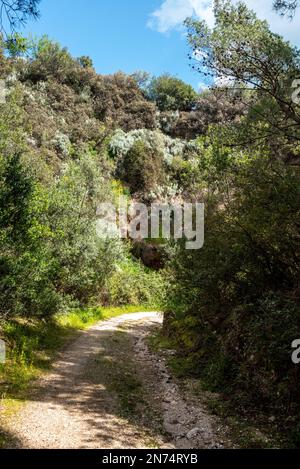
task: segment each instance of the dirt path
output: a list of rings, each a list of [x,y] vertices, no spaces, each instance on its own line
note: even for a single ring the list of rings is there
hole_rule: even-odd
[[[28,448],[100,448],[105,449],[116,448],[203,448],[222,447],[221,438],[216,428],[216,422],[199,403],[182,395],[182,391],[167,370],[164,359],[150,352],[145,339],[150,332],[161,325],[162,317],[157,313],[136,313],[112,319],[91,328],[74,341],[54,365],[51,373],[41,380],[26,406],[22,410],[18,418],[11,421],[8,430],[16,437],[19,447]]]

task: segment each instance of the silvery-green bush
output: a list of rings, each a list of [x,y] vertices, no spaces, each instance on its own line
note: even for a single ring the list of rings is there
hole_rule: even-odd
[[[119,129],[116,130],[111,139],[109,145],[109,151],[112,156],[121,161],[124,157],[137,141],[141,141],[150,149],[162,152],[166,165],[171,166],[175,156],[184,158],[185,154],[189,151],[198,147],[195,141],[189,142],[178,139],[174,139],[164,134],[159,130],[154,130],[142,129],[136,130],[126,133]]]

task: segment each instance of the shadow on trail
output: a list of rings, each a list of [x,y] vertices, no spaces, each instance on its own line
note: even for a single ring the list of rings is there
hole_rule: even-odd
[[[20,439],[12,432],[10,432],[0,426],[0,450],[5,448],[9,446],[12,447],[17,447],[21,445],[22,443]]]
[[[24,425],[26,438],[22,443],[17,442],[17,447],[34,447],[39,448],[72,447],[71,443],[80,448],[131,448],[140,447],[146,430],[151,434],[151,429],[146,429],[144,420],[139,426],[135,421],[137,416],[128,416],[124,415],[114,380],[117,379],[117,386],[120,386],[122,398],[122,376],[120,370],[124,364],[124,381],[126,386],[124,393],[129,393],[125,404],[132,405],[131,412],[138,408],[138,391],[139,383],[133,379],[129,384],[125,382],[128,377],[126,358],[129,349],[123,349],[125,340],[129,345],[139,333],[140,328],[145,329],[145,324],[134,323],[134,334],[132,329],[122,329],[122,341],[116,327],[121,325],[109,321],[84,332],[62,355],[61,359],[54,364],[50,374],[43,379],[34,389],[28,403],[28,414],[23,416],[18,431],[21,435]]]

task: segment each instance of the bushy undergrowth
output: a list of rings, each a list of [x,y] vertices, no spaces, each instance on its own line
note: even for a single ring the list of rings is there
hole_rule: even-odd
[[[163,277],[159,272],[153,271],[143,266],[140,262],[131,260],[130,259],[119,265],[115,273],[113,274],[108,282],[108,302],[114,305],[143,304],[156,309],[160,309],[164,301],[165,285]]]
[[[93,299],[99,298],[106,280],[114,270],[123,247],[115,241],[101,240],[96,231],[97,218],[96,214],[97,204],[108,200],[110,188],[109,182],[105,183],[95,157],[86,153],[83,157],[69,163],[60,177],[47,186],[42,186],[34,177],[19,155],[1,160],[0,177],[1,182],[0,195],[1,215],[0,219],[1,229],[1,255],[0,260],[1,270],[0,301],[2,317],[11,317],[15,315],[49,317],[59,310],[74,305],[86,304]]]
[[[299,172],[277,161],[262,156],[229,165],[219,176],[218,191],[207,196],[206,213],[206,237],[203,249],[195,252],[179,247],[171,270],[170,279],[173,286],[169,293],[166,318],[166,331],[175,337],[190,372],[204,378],[211,388],[231,397],[242,410],[250,405],[269,414],[273,412],[288,416],[287,425],[291,424],[293,413],[299,411],[299,383],[298,370],[291,360],[291,343],[299,335],[300,325],[299,280],[299,239],[298,222],[299,218],[300,182]]]

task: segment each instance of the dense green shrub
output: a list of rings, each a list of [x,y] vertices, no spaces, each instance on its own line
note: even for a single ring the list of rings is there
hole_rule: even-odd
[[[147,193],[154,189],[158,185],[162,185],[164,181],[164,167],[163,154],[159,151],[157,152],[146,146],[143,141],[137,141],[128,152],[123,160],[121,177],[123,181],[129,185],[132,193],[141,191],[142,192]]]
[[[298,171],[285,166],[262,155],[241,160],[240,154],[216,175],[216,166],[211,168],[214,174],[214,185],[206,195],[206,236],[204,248],[198,251],[186,251],[183,244],[179,249],[171,271],[173,287],[169,293],[167,321],[169,331],[175,328],[178,340],[185,354],[193,356],[193,371],[206,378],[214,388],[232,393],[236,391],[239,400],[243,392],[244,403],[249,401],[270,411],[277,406],[289,410],[296,405],[299,398],[299,385],[291,359],[291,343],[299,335],[300,319],[299,289],[300,259],[299,242],[300,180]]]
[[[86,304],[93,300],[97,301],[101,296],[106,280],[114,272],[118,258],[122,258],[123,249],[119,242],[112,240],[103,240],[98,237],[96,230],[97,217],[96,212],[98,202],[109,201],[110,185],[105,183],[95,155],[84,154],[81,158],[69,164],[61,176],[48,187],[38,183],[19,156],[1,158],[0,173],[0,264],[1,273],[0,296],[0,313],[2,317],[21,315],[47,317],[52,315],[60,309],[64,309],[77,304]]]
[[[165,284],[162,276],[158,273],[146,268],[140,263],[129,259],[126,262],[119,265],[117,270],[112,276],[108,282],[107,288],[108,292],[108,301],[113,305],[119,306],[126,305],[141,305],[156,308],[160,308],[164,300],[165,288]]]
[[[142,129],[126,133],[120,130],[115,131],[110,140],[109,145],[109,152],[116,163],[117,175],[132,187],[133,192],[137,191],[142,192],[142,195],[151,200],[171,200],[180,195],[183,190],[187,189],[190,181],[194,180],[198,170],[198,162],[201,152],[201,148],[198,141],[192,141],[188,142],[180,139],[173,139],[158,130],[154,131],[146,129]],[[193,190],[192,183],[189,189]]]
[[[56,312],[59,304],[59,294],[55,290],[53,283],[53,262],[49,247],[43,243],[42,237],[45,227],[39,217],[39,211],[37,202],[38,192],[33,179],[28,170],[22,166],[21,156],[17,154],[10,157],[1,158],[0,163],[0,269],[1,273],[0,288],[0,317],[10,317],[16,315],[32,315],[47,316]]]
[[[168,74],[166,74],[157,78],[153,78],[148,89],[148,95],[150,99],[156,103],[160,111],[190,111],[196,102],[197,94],[191,85],[186,84],[181,80]]]
[[[49,196],[47,216],[52,235],[50,239],[51,248],[56,262],[57,273],[56,282],[57,288],[64,293],[73,297],[82,303],[86,303],[89,299],[99,297],[108,276],[114,271],[117,260],[122,254],[122,246],[115,240],[103,240],[98,237],[96,230],[98,204],[102,202],[111,202],[112,196],[109,181],[105,182],[97,160],[94,155],[84,154],[76,161],[70,162],[61,177],[52,187]]]

